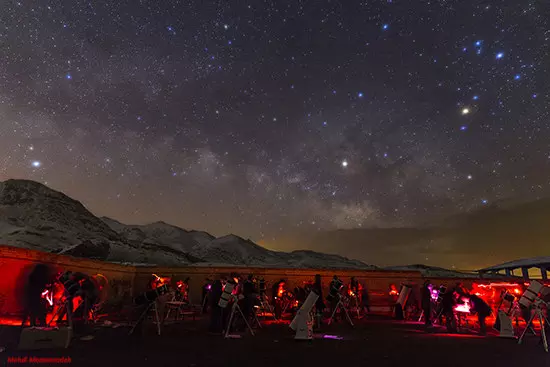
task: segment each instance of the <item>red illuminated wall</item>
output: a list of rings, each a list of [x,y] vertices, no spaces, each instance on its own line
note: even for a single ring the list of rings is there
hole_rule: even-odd
[[[176,281],[190,277],[189,295],[193,303],[200,303],[201,288],[206,278],[214,279],[235,272],[245,277],[249,274],[253,274],[257,277],[264,277],[268,283],[269,290],[274,281],[285,279],[290,290],[308,280],[312,280],[315,274],[321,274],[326,296],[329,282],[336,273],[346,284],[353,275],[369,289],[371,305],[391,306],[396,300],[389,296],[390,285],[395,284],[398,290],[403,282],[415,284],[416,293],[423,280],[420,272],[363,271],[351,270],[321,270],[299,269],[234,268],[214,267],[181,267],[177,268],[161,267],[135,267],[54,254],[5,246],[0,246],[0,315],[20,314],[21,310],[20,297],[18,293],[26,280],[25,271],[34,264],[39,263],[50,265],[59,270],[79,271],[90,275],[103,274],[108,280],[108,303],[115,305],[131,303],[131,297],[144,291],[152,273],[165,277],[171,277],[174,285]],[[472,281],[480,282],[480,279],[431,279],[432,283],[451,286],[462,280],[465,287],[470,288]]]
[[[64,270],[79,271],[90,275],[103,274],[109,281],[108,297],[114,302],[121,301],[123,297],[131,297],[135,268],[115,264],[72,257],[0,245],[0,315],[21,314],[21,294],[29,272],[36,263],[43,263],[57,270]]]

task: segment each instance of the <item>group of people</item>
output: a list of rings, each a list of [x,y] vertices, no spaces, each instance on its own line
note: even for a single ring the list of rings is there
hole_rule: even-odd
[[[248,324],[253,324],[255,313],[255,307],[268,306],[273,313],[276,319],[281,319],[284,310],[294,312],[301,307],[311,292],[315,292],[319,296],[315,304],[315,311],[320,325],[323,314],[327,307],[324,301],[328,301],[328,308],[332,313],[337,306],[340,297],[345,296],[348,301],[353,300],[354,306],[361,310],[370,311],[367,289],[353,277],[347,287],[343,287],[343,282],[335,275],[329,286],[329,293],[325,299],[323,295],[322,277],[318,273],[312,281],[305,282],[303,286],[297,286],[290,292],[285,279],[281,279],[272,284],[269,298],[265,278],[258,279],[251,274],[245,280],[237,274],[232,274],[228,277],[221,277],[213,281],[207,280],[202,289],[202,313],[210,312],[210,322],[209,331],[213,333],[220,333],[231,326],[227,325],[233,302],[237,302]],[[227,282],[234,284],[231,298],[227,305],[220,305],[219,301],[224,291],[224,287]],[[245,321],[239,319],[234,326],[236,330],[243,330],[246,325]],[[347,290],[346,295],[343,290]]]
[[[421,290],[421,302],[425,323],[427,329],[431,327],[434,319],[436,317],[441,325],[444,317],[445,324],[449,333],[455,333],[458,331],[457,318],[455,308],[461,304],[468,304],[470,314],[477,314],[480,327],[480,334],[485,336],[487,331],[485,319],[492,314],[492,309],[485,301],[476,295],[469,293],[459,282],[453,287],[440,292],[437,296],[437,301],[432,298],[432,287],[430,281],[426,279]]]
[[[99,302],[100,295],[98,286],[93,278],[84,273],[67,271],[63,272],[58,272],[44,264],[36,264],[28,275],[23,294],[23,306],[24,312],[21,326],[25,326],[28,320],[31,327],[44,327],[53,322],[57,325],[65,323],[72,327],[86,333],[88,322],[91,318],[94,306]],[[47,317],[48,311],[54,311],[53,319],[48,322]],[[73,300],[77,298],[81,301],[75,309]]]

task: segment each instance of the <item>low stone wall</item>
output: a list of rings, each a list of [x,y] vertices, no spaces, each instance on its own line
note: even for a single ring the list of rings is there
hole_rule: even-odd
[[[233,267],[205,267],[197,266],[181,267],[129,266],[48,253],[0,245],[0,315],[13,315],[20,314],[22,310],[22,291],[30,270],[37,262],[52,266],[58,271],[77,271],[92,275],[102,274],[108,281],[107,303],[113,306],[131,305],[132,297],[145,291],[153,273],[165,277],[171,277],[174,285],[176,281],[189,278],[190,289],[189,293],[191,301],[198,304],[201,298],[201,289],[207,279],[214,279],[235,272],[245,277],[249,274],[265,278],[269,290],[274,282],[284,278],[290,290],[314,278],[315,274],[320,274],[323,281],[325,296],[328,291],[328,285],[334,274],[338,275],[346,284],[353,275],[369,290],[371,304],[375,306],[390,306],[395,302],[395,298],[389,295],[390,286],[394,285],[399,289],[401,283],[422,284],[423,280],[420,272],[395,271],[284,269]],[[432,279],[437,284],[452,285],[461,280],[467,288],[471,285],[472,279],[439,279]],[[414,293],[418,294],[418,288],[416,288]]]

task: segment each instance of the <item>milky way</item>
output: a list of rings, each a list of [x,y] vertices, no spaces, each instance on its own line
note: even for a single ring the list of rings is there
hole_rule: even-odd
[[[14,177],[37,180],[77,198],[95,213],[135,224],[162,220],[188,228],[203,229],[218,235],[233,232],[277,247],[277,239],[297,233],[341,228],[418,225],[445,215],[472,210],[504,199],[525,200],[550,194],[549,45],[549,5],[543,1],[296,1],[20,1],[4,1],[0,16],[0,180]]]

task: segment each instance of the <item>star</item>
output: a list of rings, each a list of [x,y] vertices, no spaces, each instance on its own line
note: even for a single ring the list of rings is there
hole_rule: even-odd
[[[348,162],[347,160],[343,160],[341,163],[342,167],[344,167],[344,168],[348,166]]]
[[[514,80],[520,80],[521,79],[521,75],[520,74],[516,74],[514,77]]]
[[[479,40],[475,42],[475,46],[479,46],[477,47],[481,46],[482,41]]]
[[[479,98],[479,96],[478,95],[474,95],[473,98],[473,100],[478,100]]]
[[[383,24],[382,28],[383,30],[387,30],[389,27],[389,25],[387,24]]]
[[[362,98],[364,94],[361,92],[359,92],[358,95],[359,98]]]
[[[473,178],[473,177],[470,173],[468,176],[467,174],[467,179],[470,180],[474,179]]]
[[[225,30],[226,30],[230,27],[226,24],[223,25],[225,26],[223,26]]]
[[[70,74],[66,74],[66,79],[71,80],[72,79],[72,75]]]
[[[488,200],[484,199],[481,200],[481,201],[483,205],[484,205],[488,204]]]
[[[496,59],[502,59],[504,57],[504,53],[502,52],[500,52],[496,54]]]
[[[460,130],[463,131],[467,130],[467,126],[464,125],[460,127]]]
[[[461,112],[463,114],[461,115],[466,115],[470,113],[470,109],[466,107],[464,108],[463,108]]]
[[[42,165],[40,161],[34,160],[36,161],[32,161],[32,163],[31,163],[34,168],[38,168],[42,166],[40,165]]]

